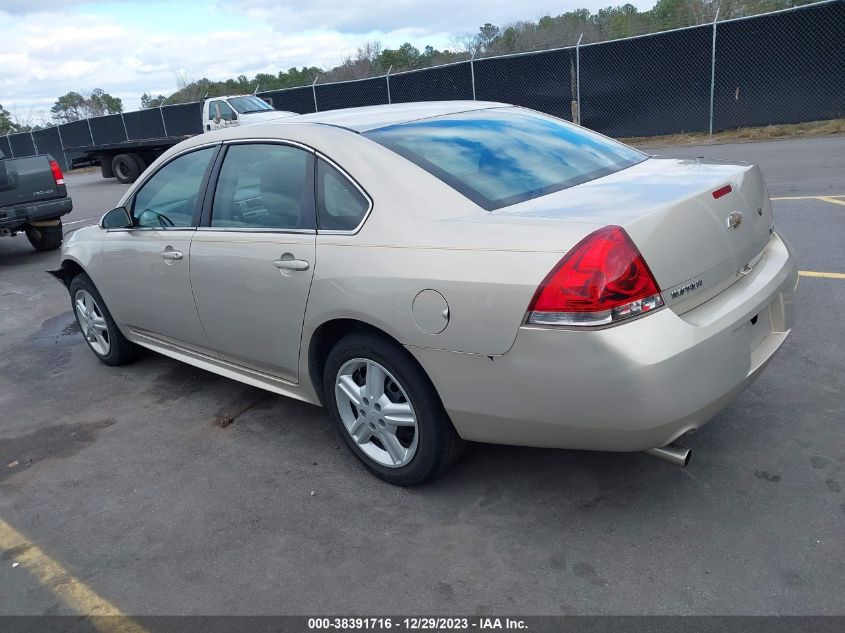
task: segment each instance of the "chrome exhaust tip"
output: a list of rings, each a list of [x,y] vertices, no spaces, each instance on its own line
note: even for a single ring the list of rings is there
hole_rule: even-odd
[[[680,467],[686,467],[691,457],[691,449],[675,443],[672,443],[668,445],[660,448],[654,448],[646,450],[646,453]]]

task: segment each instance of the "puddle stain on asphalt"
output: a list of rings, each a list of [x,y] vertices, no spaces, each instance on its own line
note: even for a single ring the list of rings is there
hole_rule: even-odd
[[[152,380],[152,385],[144,391],[144,395],[154,397],[157,404],[169,403],[176,398],[184,398],[206,390],[216,381],[221,380],[219,376],[176,360],[166,359],[170,366],[164,371],[156,375]]]
[[[113,425],[117,421],[111,417],[97,421],[74,424],[64,424],[45,427],[24,435],[1,439],[0,444],[0,481],[47,459],[62,459],[74,455],[95,442],[100,431]]]
[[[65,346],[78,344],[84,341],[78,324],[72,312],[67,312],[47,320],[43,322],[41,329],[30,337],[30,341],[34,344],[40,347],[51,347],[57,345]]]
[[[781,481],[781,475],[777,474],[771,474],[767,471],[763,470],[755,471],[755,476],[760,479],[770,482],[776,483]]]

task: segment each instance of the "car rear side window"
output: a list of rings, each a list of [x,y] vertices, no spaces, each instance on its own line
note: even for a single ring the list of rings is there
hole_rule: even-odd
[[[132,210],[133,224],[141,228],[185,228],[193,226],[193,219],[199,192],[211,159],[218,147],[208,147],[179,156],[162,167],[144,183],[134,197]]]
[[[370,206],[368,200],[351,181],[336,169],[323,160],[318,160],[317,175],[317,195],[318,225],[321,230],[333,230],[348,231],[355,230],[363,220]]]
[[[291,230],[315,228],[313,205],[313,155],[301,148],[278,144],[255,144],[232,145],[228,148],[216,186],[210,223],[212,227],[226,228]]]
[[[532,111],[515,108],[492,108],[394,125],[366,132],[365,136],[404,157],[438,178],[483,208],[493,210],[542,196],[622,170],[646,159],[647,155],[627,146],[567,122]]]

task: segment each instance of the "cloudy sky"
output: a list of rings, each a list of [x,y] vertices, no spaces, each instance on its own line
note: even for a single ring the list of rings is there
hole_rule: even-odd
[[[108,2],[69,0],[0,0],[0,105],[33,123],[41,123],[54,99],[71,90],[86,92],[98,87],[123,99],[125,109],[137,109],[141,93],[168,94],[176,90],[176,73],[185,71],[192,77],[225,78],[304,66],[332,67],[364,41],[378,39],[386,47],[395,47],[408,40],[420,48],[427,44],[447,49],[453,36],[476,32],[478,26],[488,21],[499,25],[522,19],[534,19],[583,7],[594,11],[603,6],[624,3],[611,0],[415,0],[292,0],[283,4],[268,0],[115,0]],[[631,0],[639,9],[650,9],[655,0]]]

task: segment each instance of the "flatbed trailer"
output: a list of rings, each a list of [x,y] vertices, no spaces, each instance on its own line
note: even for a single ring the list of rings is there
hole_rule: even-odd
[[[70,168],[82,167],[92,165],[99,165],[104,178],[116,177],[122,183],[131,183],[154,161],[169,148],[190,137],[186,136],[149,139],[111,143],[74,148]]]
[[[66,171],[78,167],[99,165],[104,177],[114,177],[123,182],[133,182],[145,168],[166,150],[191,136],[202,133],[203,102],[193,102],[85,119],[33,131],[0,137],[0,150],[10,157],[23,157],[49,152]]]
[[[248,95],[235,95],[210,97],[201,102],[167,105],[130,112],[82,119],[33,131],[0,136],[0,149],[8,158],[20,158],[49,153],[65,171],[80,167],[95,165],[100,166],[104,178],[114,177],[125,183],[134,182],[145,168],[169,148],[192,136],[224,127],[259,122],[309,111],[312,87],[306,95],[298,88]],[[280,101],[288,107],[279,109]]]

